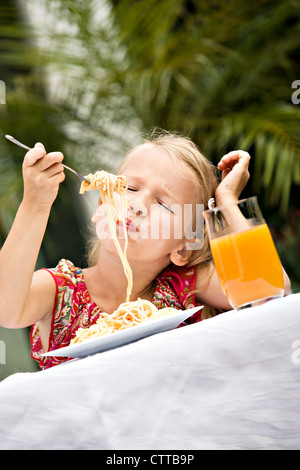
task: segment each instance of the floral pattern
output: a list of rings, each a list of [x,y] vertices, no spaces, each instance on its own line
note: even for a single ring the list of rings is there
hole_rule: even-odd
[[[56,285],[56,296],[52,316],[52,322],[48,349],[53,350],[68,346],[79,328],[87,328],[96,322],[99,317],[101,310],[92,300],[88,292],[81,269],[74,266],[71,261],[62,259],[55,268],[46,270],[52,275]],[[194,289],[196,274],[196,267],[186,268],[171,265],[157,277],[152,303],[158,308],[171,307],[181,309],[188,309],[196,306],[194,295]],[[70,358],[48,357],[42,357],[43,349],[40,337],[38,324],[33,324],[31,331],[32,358],[38,361],[41,369],[46,369],[71,359]],[[182,326],[188,323],[194,323],[201,320],[201,310],[187,320]]]

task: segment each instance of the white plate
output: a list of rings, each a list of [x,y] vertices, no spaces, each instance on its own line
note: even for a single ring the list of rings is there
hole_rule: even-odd
[[[62,348],[44,353],[43,356],[67,357],[78,358],[83,357],[107,350],[115,348],[138,340],[154,334],[170,330],[177,327],[184,321],[202,308],[203,306],[196,307],[185,310],[166,318],[154,320],[114,333],[104,336],[88,340],[84,342],[72,345]]]

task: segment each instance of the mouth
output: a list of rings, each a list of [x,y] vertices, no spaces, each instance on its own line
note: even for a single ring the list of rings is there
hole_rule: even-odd
[[[137,232],[138,230],[137,228],[131,219],[127,218],[125,221],[127,230],[130,232]]]
[[[125,219],[125,224],[120,220],[117,221],[117,224],[120,226],[125,226],[127,231],[130,232],[139,232],[138,227],[136,227],[132,220],[128,218]]]

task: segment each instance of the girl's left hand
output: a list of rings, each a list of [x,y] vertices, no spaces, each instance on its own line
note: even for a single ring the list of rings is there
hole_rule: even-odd
[[[250,156],[247,152],[240,150],[230,152],[223,156],[218,165],[218,169],[222,172],[222,181],[218,186],[215,193],[216,203],[218,205],[222,205],[237,201],[240,195],[247,183],[250,175],[248,169],[250,161]]]

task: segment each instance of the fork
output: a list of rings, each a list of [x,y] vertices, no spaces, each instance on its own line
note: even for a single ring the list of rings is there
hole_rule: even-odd
[[[31,148],[23,144],[17,140],[13,137],[9,135],[5,135],[5,137],[13,143],[25,149],[30,150],[31,150]],[[76,175],[83,181],[90,183],[90,181],[86,178],[71,168],[64,164],[62,165],[67,169]]]

